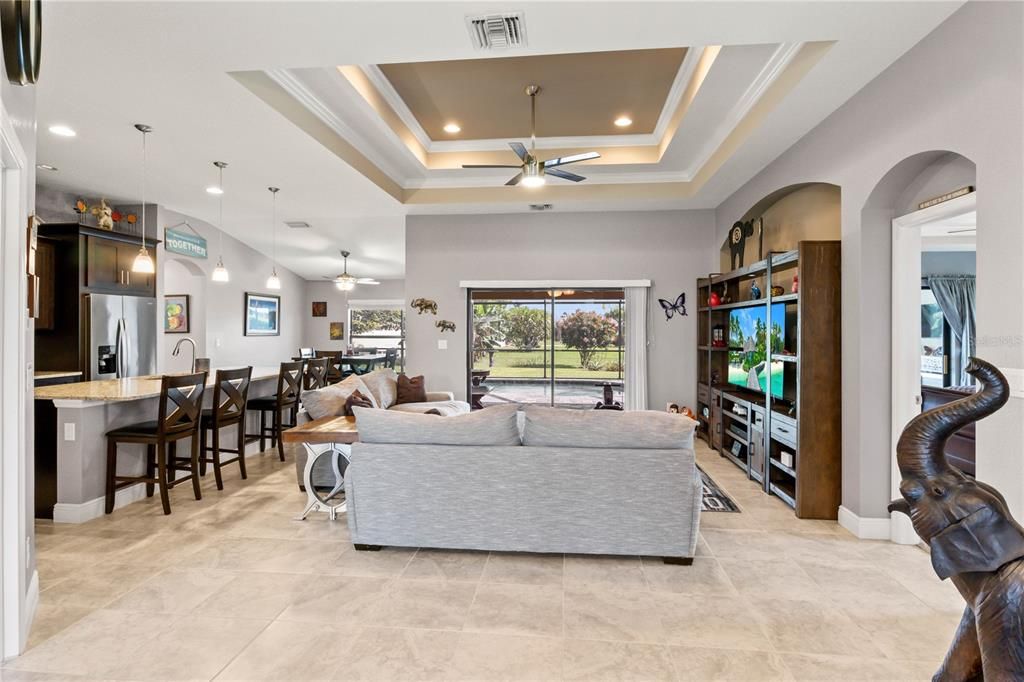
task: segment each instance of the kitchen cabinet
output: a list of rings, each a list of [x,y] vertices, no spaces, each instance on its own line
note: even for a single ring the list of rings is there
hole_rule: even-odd
[[[117,293],[125,295],[155,296],[155,274],[132,273],[132,267],[142,242],[133,236],[127,241],[120,235],[115,238],[89,234],[83,236],[85,260],[83,288],[89,292]],[[155,250],[147,245],[147,250],[155,261]]]

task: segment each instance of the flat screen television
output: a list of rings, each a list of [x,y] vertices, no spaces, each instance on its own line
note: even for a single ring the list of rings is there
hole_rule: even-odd
[[[728,383],[748,389],[765,393],[770,382],[772,397],[783,398],[784,363],[780,361],[770,361],[766,336],[767,326],[767,306],[748,307],[730,310],[728,344]],[[772,304],[772,346],[777,352],[785,347],[785,303]]]

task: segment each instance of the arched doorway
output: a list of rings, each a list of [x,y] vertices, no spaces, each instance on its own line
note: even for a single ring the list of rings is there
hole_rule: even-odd
[[[206,292],[207,280],[204,270],[196,263],[189,259],[172,257],[167,259],[164,264],[161,308],[166,316],[167,297],[187,296],[187,332],[166,332],[162,334],[163,340],[160,350],[160,370],[166,372],[183,372],[191,370],[191,349],[185,349],[177,358],[171,355],[176,343],[185,336],[194,340],[196,347],[196,357],[207,357],[206,328]]]
[[[976,187],[976,169],[974,163],[962,155],[947,150],[934,150],[913,155],[893,166],[875,186],[862,209],[861,234],[886,235],[892,248],[889,272],[891,287],[891,311],[890,452],[888,476],[878,480],[887,482],[887,493],[894,499],[899,496],[900,475],[895,462],[895,444],[906,423],[921,411],[922,398],[921,377],[922,226],[941,219],[951,219],[974,212],[974,195],[939,204],[931,208],[920,209],[922,202],[964,187]],[[919,541],[907,518],[900,514],[892,514],[889,523],[889,538],[895,542],[912,545]],[[884,263],[878,263],[880,273],[884,276]]]

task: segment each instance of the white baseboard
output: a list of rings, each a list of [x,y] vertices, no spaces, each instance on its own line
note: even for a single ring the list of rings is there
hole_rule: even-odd
[[[26,648],[28,641],[32,625],[38,608],[40,595],[39,578],[38,570],[34,570],[26,594],[25,607],[22,619],[21,630],[21,644],[22,652]]]
[[[840,506],[838,512],[838,523],[856,537],[860,539],[881,540],[890,540],[890,518],[861,518],[844,506]]]
[[[71,503],[55,503],[54,508],[53,519],[54,523],[84,523],[90,520],[102,517],[105,513],[105,497],[100,497],[89,501],[77,504]],[[145,484],[141,483],[115,491],[115,510],[137,501],[145,498]]]

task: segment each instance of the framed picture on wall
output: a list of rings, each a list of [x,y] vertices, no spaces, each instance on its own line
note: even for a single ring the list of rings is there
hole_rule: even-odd
[[[344,340],[344,322],[329,322],[329,338],[333,341],[340,341]]]
[[[190,299],[189,295],[165,295],[164,300],[164,332],[168,334],[183,333],[190,333]]]
[[[327,317],[327,301],[313,301],[312,304],[312,317]]]
[[[245,292],[245,322],[244,335],[249,336],[275,336],[280,334],[280,296]]]

